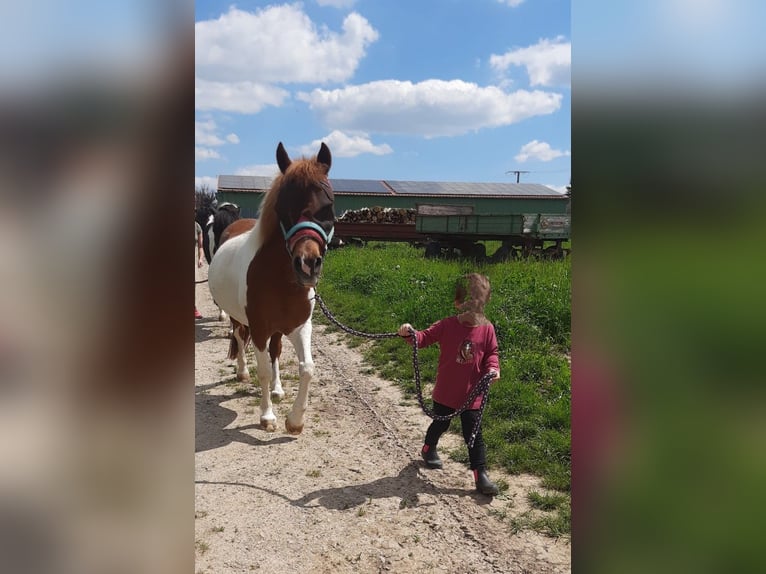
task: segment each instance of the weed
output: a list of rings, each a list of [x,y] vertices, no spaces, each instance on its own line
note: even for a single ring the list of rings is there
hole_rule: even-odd
[[[196,540],[195,542],[195,546],[200,555],[204,555],[209,549],[209,544],[206,542],[202,540]]]
[[[527,497],[531,505],[539,510],[548,511],[554,510],[567,500],[566,496],[559,494],[550,494],[546,495],[533,491],[528,493]]]
[[[306,476],[313,478],[317,478],[321,476],[321,471],[317,469],[307,471]]]

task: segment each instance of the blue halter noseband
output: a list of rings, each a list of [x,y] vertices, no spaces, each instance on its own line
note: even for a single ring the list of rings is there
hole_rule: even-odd
[[[284,236],[285,241],[289,244],[290,239],[299,231],[305,229],[310,229],[318,233],[325,243],[324,248],[325,252],[334,234],[334,226],[328,235],[321,226],[316,223],[308,221],[302,221],[292,226],[289,230],[285,230],[284,225],[280,221],[280,226]]]

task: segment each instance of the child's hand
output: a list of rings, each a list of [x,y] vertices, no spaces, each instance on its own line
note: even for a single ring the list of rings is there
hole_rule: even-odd
[[[414,330],[411,324],[407,323],[404,323],[399,327],[398,331],[398,335],[402,337],[410,337],[411,335],[411,330]]]
[[[498,371],[494,369],[490,369],[487,373],[492,375],[492,380],[495,381],[499,379],[500,377],[500,375]]]

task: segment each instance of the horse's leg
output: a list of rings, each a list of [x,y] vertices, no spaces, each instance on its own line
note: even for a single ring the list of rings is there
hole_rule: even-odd
[[[310,315],[308,321],[287,336],[294,347],[299,361],[299,390],[292,408],[285,421],[286,431],[291,434],[301,434],[304,424],[304,415],[307,408],[309,384],[313,376],[314,370],[314,365],[311,354],[311,339],[312,327]]]
[[[237,379],[244,382],[250,382],[250,375],[247,367],[245,350],[249,337],[249,328],[235,320],[231,318],[232,329],[232,333],[230,341],[229,358],[237,360]]]
[[[283,399],[285,394],[281,382],[279,366],[279,359],[282,349],[281,339],[283,335],[280,333],[275,333],[271,338],[269,344],[269,356],[271,360],[272,371],[271,378],[271,397],[274,402],[279,402]]]
[[[257,363],[257,373],[261,388],[261,410],[260,423],[262,428],[273,433],[276,429],[276,416],[273,414],[271,396],[269,391],[271,376],[270,360],[268,350],[265,349],[262,351],[256,347],[255,352]]]
[[[219,311],[218,320],[221,321],[227,321],[228,317],[227,313],[219,306],[215,300],[214,299],[214,304],[218,307]]]

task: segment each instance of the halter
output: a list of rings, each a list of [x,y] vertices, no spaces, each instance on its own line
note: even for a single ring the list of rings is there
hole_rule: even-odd
[[[334,226],[328,235],[321,226],[316,223],[305,218],[302,218],[287,231],[280,220],[280,226],[282,230],[288,252],[292,255],[292,248],[300,238],[318,235],[323,242],[323,252],[326,252],[329,244],[334,234]]]

